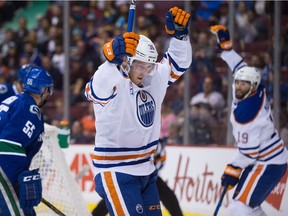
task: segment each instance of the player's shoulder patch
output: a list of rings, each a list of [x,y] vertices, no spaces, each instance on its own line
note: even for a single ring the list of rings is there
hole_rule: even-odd
[[[41,119],[41,112],[38,106],[34,105],[31,105],[29,109],[30,112],[34,114],[36,114],[40,121]]]
[[[248,123],[254,120],[259,112],[260,112],[262,105],[263,107],[264,102],[265,96],[264,97],[265,92],[263,89],[259,89],[256,94],[238,103],[237,107],[234,111],[233,113],[236,121],[239,123],[244,124]]]

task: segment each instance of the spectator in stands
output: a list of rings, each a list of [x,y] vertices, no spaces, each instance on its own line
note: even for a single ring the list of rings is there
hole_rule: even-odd
[[[271,58],[269,53],[267,52],[263,52],[263,65],[260,65],[263,67],[259,67],[262,69],[261,78],[261,84],[265,87],[266,91],[266,94],[269,101],[273,98],[273,67]],[[252,66],[258,67],[258,65],[254,65]],[[263,66],[264,64],[264,68]]]
[[[8,74],[5,75],[6,79],[7,82],[11,82],[16,79],[17,79],[17,74],[16,74],[19,67],[19,56],[16,43],[12,42],[11,41],[8,45],[8,51],[6,57],[5,55],[2,61],[2,67],[5,67],[7,70]]]
[[[175,86],[173,86],[173,90],[175,91],[174,96],[171,102],[170,106],[173,112],[176,116],[181,114],[182,112],[183,114],[184,104],[184,88],[185,84],[183,78],[182,80],[178,80],[178,83],[175,84]]]
[[[164,144],[166,144],[169,138],[169,133],[171,125],[176,119],[176,117],[174,113],[172,111],[167,103],[163,103],[161,109],[161,127],[160,138]]]
[[[37,40],[39,44],[45,44],[49,39],[49,34],[50,24],[48,18],[44,16],[42,16],[38,18],[37,23],[37,27],[36,25],[35,29],[37,33]]]
[[[252,18],[254,18],[254,15],[252,11],[251,10],[247,10],[245,2],[240,1],[237,6],[236,13],[236,18],[235,16],[236,22],[236,27],[239,39],[244,43],[253,42],[255,37],[257,36],[257,31],[254,26]]]
[[[0,43],[1,52],[1,56],[5,57],[8,53],[9,47],[10,42],[12,42],[16,44],[17,45],[18,45],[16,40],[14,31],[13,30],[8,28],[7,30],[6,28],[4,39],[2,43],[1,45]]]
[[[190,109],[190,119],[189,136],[190,140],[189,143],[193,145],[201,145],[214,144],[218,143],[218,130],[219,128],[218,123],[216,119],[213,115],[209,104],[204,102],[199,102],[197,103],[192,105]]]
[[[214,81],[212,77],[210,76],[206,76],[203,83],[203,92],[200,92],[191,98],[190,105],[193,105],[191,106],[201,103],[206,103],[211,107],[213,115],[214,113],[216,114],[220,112],[224,107],[225,103],[223,95],[219,92],[214,90]]]
[[[62,9],[59,4],[60,3],[53,3],[55,4],[50,4],[50,6],[46,14],[47,18],[48,18],[49,22],[52,26],[62,27],[63,25],[63,16]]]
[[[52,62],[53,66],[59,70],[62,75],[63,75],[65,71],[64,72],[65,66],[65,56],[63,48],[63,42],[61,40],[57,40],[55,44],[55,51],[52,56]]]
[[[83,135],[88,137],[90,141],[91,142],[93,143],[96,131],[95,121],[95,117],[94,112],[93,103],[89,103],[88,108],[88,113],[81,118],[81,122],[83,127]]]
[[[220,7],[219,5],[219,10],[215,11],[214,15],[216,18],[218,23],[224,25],[228,25],[228,14],[229,10],[228,6],[228,2],[221,2]]]
[[[83,126],[81,122],[82,121],[76,120],[72,122],[71,131],[70,143],[73,144],[87,144],[92,140],[89,140],[89,138],[83,134]]]
[[[155,10],[155,5],[151,2],[146,2],[144,5],[143,16],[144,14],[145,20],[145,26],[147,27],[152,25],[156,25],[159,26],[161,22],[159,18],[159,16],[157,16],[157,12]]]
[[[46,56],[42,56],[42,66],[47,72],[48,70],[50,74],[54,81],[54,89],[57,90],[62,90],[63,82],[63,76],[59,70],[58,68],[54,67],[53,63],[52,62],[50,57]]]
[[[30,42],[28,41],[24,43],[24,49],[22,53],[21,52],[21,56],[25,56],[29,59],[29,63],[33,64],[37,66],[41,66],[42,65],[41,58],[41,54],[37,48],[38,47],[32,46],[34,45]]]
[[[211,20],[213,15],[215,12],[215,11],[219,10],[219,9],[221,2],[222,1],[212,1],[200,0],[202,1],[198,2],[198,6],[196,10],[196,18],[199,20]]]
[[[20,17],[18,20],[18,26],[17,30],[16,35],[18,41],[23,41],[26,37],[28,35],[27,20],[25,17]]]

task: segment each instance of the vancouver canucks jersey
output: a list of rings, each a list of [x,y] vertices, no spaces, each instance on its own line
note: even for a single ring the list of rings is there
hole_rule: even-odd
[[[23,93],[10,97],[2,102],[0,106],[0,165],[12,183],[17,182],[17,176],[24,170],[29,168],[32,158],[39,150],[42,144],[42,139],[44,132],[44,122],[42,114],[34,99],[28,93]]]
[[[238,149],[237,153],[233,159],[232,164],[245,169],[248,165],[261,164],[286,164],[288,157],[287,150],[283,141],[276,130],[272,114],[271,108],[266,96],[265,89],[259,84],[257,91],[248,96],[245,100],[238,101],[233,93],[233,99],[231,110],[230,121],[233,128],[233,133]],[[246,66],[241,57],[233,50],[229,51],[223,51],[221,56],[227,63],[233,72],[237,71],[241,67]],[[233,91],[234,93],[234,83],[233,86]]]
[[[6,99],[7,98],[11,96],[13,96],[17,94],[18,94],[18,92],[15,86],[8,83],[4,83],[0,84],[0,103]]]
[[[96,119],[97,131],[95,139],[95,145],[93,159],[93,164],[96,168],[96,173],[109,170],[134,175],[150,175],[155,169],[153,162],[153,158],[158,142],[160,136],[161,104],[165,96],[167,87],[178,79],[187,69],[190,66],[192,57],[192,48],[189,40],[183,41],[172,38],[170,42],[169,48],[161,62],[156,64],[153,75],[147,75],[143,80],[144,87],[138,87],[126,76],[121,73],[115,64],[112,64],[107,61],[99,67],[90,81],[86,86],[86,95],[87,99],[93,102]]]

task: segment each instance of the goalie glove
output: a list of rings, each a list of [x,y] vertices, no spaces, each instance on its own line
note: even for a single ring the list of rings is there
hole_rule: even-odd
[[[210,29],[211,32],[216,35],[218,44],[217,43],[217,47],[220,51],[227,50],[231,50],[232,48],[232,39],[231,41],[229,31],[227,27],[222,25],[213,25],[215,26],[211,26]]]
[[[221,185],[224,187],[228,185],[228,190],[232,189],[238,182],[242,171],[242,168],[235,166],[231,165],[233,164],[228,164],[225,169],[223,174],[221,178]]]
[[[26,170],[21,173],[18,177],[18,182],[20,186],[20,192],[19,199],[21,208],[25,211],[26,210],[32,210],[34,206],[36,206],[40,203],[42,196],[42,191],[41,178],[39,173],[39,169],[36,169],[32,170]]]
[[[103,45],[103,52],[106,59],[111,63],[118,64],[118,65],[122,64],[124,55],[125,56],[129,56],[130,57],[135,56],[136,52],[136,48],[137,48],[140,37],[137,33],[132,32],[121,34],[111,41]]]
[[[166,12],[166,16],[165,27],[167,34],[171,36],[181,40],[187,36],[188,34],[188,26],[190,18],[190,14],[183,10],[178,8],[179,7],[173,7],[168,11]]]

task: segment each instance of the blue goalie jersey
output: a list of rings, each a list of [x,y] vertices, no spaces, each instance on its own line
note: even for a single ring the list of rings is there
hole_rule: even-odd
[[[24,170],[28,170],[33,157],[39,150],[42,144],[44,132],[44,122],[42,114],[34,99],[29,94],[23,93],[8,98],[1,103],[0,108],[0,165],[3,170],[12,184],[16,184],[18,175]]]

